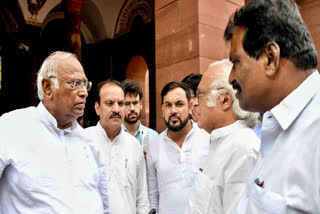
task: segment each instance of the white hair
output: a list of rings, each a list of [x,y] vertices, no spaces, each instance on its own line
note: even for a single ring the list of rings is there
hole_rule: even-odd
[[[217,71],[217,78],[211,83],[210,88],[211,92],[209,94],[207,101],[207,107],[211,108],[216,106],[216,102],[219,95],[226,92],[230,92],[232,96],[233,101],[232,108],[234,113],[238,120],[245,120],[248,126],[252,128],[256,126],[258,122],[258,120],[259,114],[257,113],[244,111],[240,107],[238,99],[236,99],[235,95],[236,91],[232,87],[230,83],[229,85],[228,78],[230,73],[233,65],[231,61],[230,62],[228,58],[223,60],[219,61],[213,63],[209,65],[209,69],[210,68],[217,65],[224,65],[221,70]]]
[[[57,68],[55,56],[58,55],[63,57],[64,58],[71,56],[75,57],[75,55],[71,53],[62,51],[56,51],[49,55],[44,61],[39,70],[37,77],[37,87],[38,91],[37,91],[39,99],[43,101],[44,91],[42,86],[42,82],[43,78],[48,78],[51,76],[56,76],[57,74],[56,66]],[[55,86],[58,90],[59,86],[58,82],[56,78],[53,78],[52,81],[54,86]]]

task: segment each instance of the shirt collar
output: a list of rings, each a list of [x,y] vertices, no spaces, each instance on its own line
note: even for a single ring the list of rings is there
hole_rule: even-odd
[[[49,112],[43,104],[43,102],[40,102],[37,107],[37,109],[40,115],[40,119],[44,124],[52,129],[56,132],[60,132],[62,131],[67,132],[71,132],[77,128],[77,124],[79,124],[75,121],[72,121],[72,125],[71,126],[67,128],[62,130],[57,127],[57,121],[53,115]]]
[[[136,136],[141,133],[141,130],[143,130],[143,126],[139,120],[139,124],[138,129],[135,133],[134,136]],[[123,122],[121,125],[121,129],[127,132],[128,132],[128,130],[124,124]]]
[[[117,140],[120,136],[124,130],[123,131],[121,127],[119,134],[115,137],[113,141],[110,140],[107,134],[104,129],[101,125],[100,120],[99,120],[97,124],[97,126],[101,133],[107,141],[108,142],[110,143],[114,142],[115,143],[119,141]]]
[[[192,133],[196,130],[194,129],[198,129],[199,128],[196,123],[192,120],[191,121],[192,125],[192,129],[190,130],[185,138],[185,142],[189,137],[191,134],[192,136]],[[161,135],[163,134],[165,139],[166,139],[173,142],[168,136],[167,134],[168,128],[166,128],[161,134]]]
[[[283,130],[286,130],[293,122],[303,110],[305,107],[320,89],[320,76],[318,71],[316,70],[293,91],[284,99],[276,106],[272,109],[270,111],[274,116],[277,120]]]
[[[222,138],[229,135],[230,133],[234,132],[234,130],[244,127],[249,127],[245,124],[247,123],[243,120],[238,120],[233,123],[227,126],[216,129],[214,129],[211,133],[210,138],[210,142],[219,142],[218,139]]]

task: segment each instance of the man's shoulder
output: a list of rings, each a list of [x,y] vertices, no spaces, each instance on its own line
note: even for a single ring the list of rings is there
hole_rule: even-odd
[[[231,145],[231,146],[237,150],[241,150],[249,152],[253,150],[256,151],[258,151],[260,147],[260,140],[258,137],[251,128],[247,127],[241,127],[243,128],[236,129],[227,136],[226,139]]]
[[[206,138],[210,138],[210,134],[203,129],[198,127],[199,126],[195,126],[191,129],[193,130],[195,135],[198,136]]]
[[[158,132],[148,127],[141,124],[141,125],[142,130],[146,130],[150,133],[149,134],[155,135],[159,135]]]
[[[0,117],[2,119],[12,119],[22,117],[20,116],[26,117],[34,115],[36,112],[36,110],[37,108],[33,106],[29,107],[20,109],[13,110],[9,112],[5,113],[1,116]]]
[[[120,137],[122,139],[119,139],[126,143],[130,143],[130,146],[132,143],[135,147],[139,147],[137,146],[141,147],[139,141],[133,136],[129,133],[123,130],[121,130]]]
[[[150,144],[149,149],[149,150],[154,151],[158,151],[159,149],[160,144],[164,143],[163,142],[163,140],[166,136],[166,130],[163,131],[159,134],[156,136],[155,137]]]
[[[39,116],[37,112],[36,107],[28,107],[26,108],[14,110],[4,114],[0,117],[0,124],[4,123],[3,124],[4,126],[8,128],[12,126],[16,126],[15,127],[20,125],[25,126],[25,123],[30,124],[36,120],[40,119],[39,118]]]

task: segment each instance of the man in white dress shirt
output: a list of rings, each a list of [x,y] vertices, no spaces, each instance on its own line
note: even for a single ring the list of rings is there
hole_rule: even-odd
[[[55,52],[46,58],[40,69],[37,80],[38,88],[38,95],[41,101],[37,107],[32,107],[16,110],[3,115],[0,119],[0,214],[33,214],[37,213],[56,214],[68,213],[87,214],[96,214],[109,213],[108,206],[107,188],[105,179],[103,162],[100,161],[97,151],[87,143],[89,139],[85,136],[83,129],[75,120],[83,114],[87,95],[92,85],[87,79],[80,63],[73,54],[65,52]]]
[[[243,109],[264,113],[261,132],[261,147],[257,162],[249,178],[248,185],[237,206],[237,214],[258,214],[275,213],[279,214],[314,213],[320,213],[320,145],[319,141],[320,125],[320,75],[316,69],[317,63],[317,54],[311,37],[302,19],[296,4],[291,0],[252,0],[233,15],[225,30],[225,40],[231,41],[230,58],[234,65],[229,77],[229,81],[237,91],[236,95]]]
[[[194,181],[194,177],[199,168],[203,168],[205,160],[207,156],[209,143],[209,134],[203,130],[198,128],[190,119],[189,114],[191,111],[190,92],[188,88],[184,83],[174,82],[169,82],[163,89],[161,93],[162,103],[162,113],[167,129],[160,134],[151,144],[147,153],[147,171],[149,196],[151,208],[155,208],[159,214],[176,214],[183,213],[187,202],[187,199]]]
[[[188,202],[188,206],[185,213],[190,214],[198,213],[205,214],[233,214],[241,194],[247,183],[249,175],[256,161],[260,145],[260,141],[252,129],[258,122],[258,114],[247,112],[241,110],[238,102],[235,98],[235,91],[228,82],[228,77],[232,67],[232,63],[228,60],[221,60],[210,65],[209,69],[205,72],[196,92],[197,97],[195,101],[198,105],[198,111],[200,115],[198,122],[198,126],[211,134],[208,158],[204,169],[199,172],[195,180],[193,191]]]
[[[142,148],[136,138],[121,129],[121,125],[124,118],[124,91],[121,84],[117,81],[113,80],[108,80],[98,84],[96,95],[95,110],[100,119],[97,125],[86,129],[88,134],[93,140],[95,147],[100,147],[101,155],[106,167],[106,171],[110,208],[111,214],[145,214],[149,212],[149,205],[147,188],[145,160]]]

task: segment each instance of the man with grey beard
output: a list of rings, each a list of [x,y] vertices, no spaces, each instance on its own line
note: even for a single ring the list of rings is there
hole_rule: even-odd
[[[191,189],[196,172],[202,167],[207,156],[209,143],[209,134],[203,130],[198,128],[189,118],[189,114],[191,111],[190,92],[188,88],[184,83],[176,82],[169,82],[163,89],[161,93],[162,105],[162,116],[167,127],[151,144],[147,152],[147,174],[149,198],[151,208],[155,208],[159,214],[170,214],[183,213],[187,203],[188,195]]]

